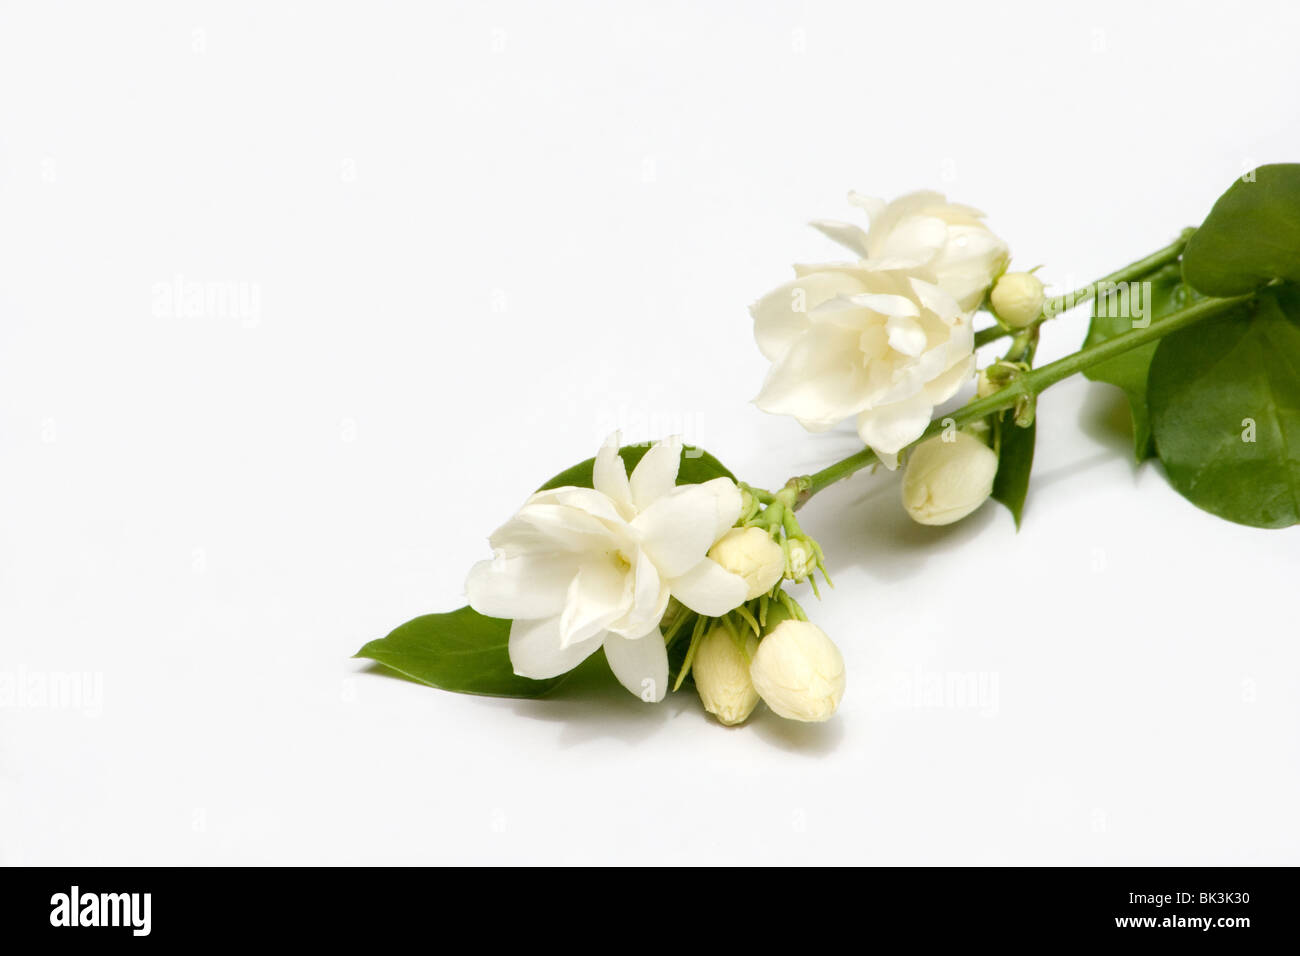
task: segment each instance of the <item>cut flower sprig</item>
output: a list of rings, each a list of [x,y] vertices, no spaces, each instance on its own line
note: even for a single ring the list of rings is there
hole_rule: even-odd
[[[1078,373],[1123,388],[1131,411],[1136,459],[1158,457],[1173,488],[1204,510],[1248,526],[1278,528],[1300,524],[1300,475],[1292,449],[1300,447],[1300,377],[1300,232],[1287,226],[1300,221],[1300,164],[1278,164],[1251,170],[1225,192],[1202,224],[1140,260],[1064,294],[1049,296],[1034,269],[1010,271],[1011,250],[975,210],[927,190],[886,202],[853,193],[848,200],[870,225],[820,220],[811,225],[849,253],[849,259],[794,265],[794,276],[750,305],[755,342],[770,366],[753,404],[767,413],[791,416],[813,434],[853,421],[864,448],[817,471],[792,477],[775,491],[738,481],[715,457],[674,441],[622,447],[615,435],[598,454],[545,482],[490,539],[495,556],[474,566],[467,585],[470,607],[414,619],[359,653],[432,686],[468,693],[534,698],[546,695],[587,658],[599,658],[628,690],[650,704],[692,679],[704,708],[723,724],[742,724],[762,701],[780,718],[824,721],[837,711],[845,688],[845,663],[835,643],[810,620],[790,589],[806,581],[819,599],[818,574],[830,586],[823,549],[802,527],[797,513],[824,489],[866,468],[901,469],[901,507],[920,525],[951,525],[996,498],[1020,524],[1041,418],[1037,399],[1048,388]],[[1048,321],[1091,301],[1092,315],[1084,345],[1064,358],[1036,367],[1039,339]],[[981,367],[979,348],[1005,338],[1004,352]],[[973,381],[975,393],[956,409],[943,412]]]

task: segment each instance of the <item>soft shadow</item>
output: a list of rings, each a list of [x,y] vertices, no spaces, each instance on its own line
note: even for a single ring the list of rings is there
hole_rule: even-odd
[[[522,699],[503,701],[519,717],[560,724],[559,743],[567,748],[596,740],[609,739],[635,744],[655,734],[669,722],[681,716],[694,701],[685,688],[677,694],[669,693],[660,704],[646,703],[633,696],[613,676],[600,652],[589,657],[560,687],[546,697],[534,700]]]
[[[1078,416],[1079,426],[1086,435],[1113,452],[1133,461],[1133,432],[1132,419],[1126,394],[1116,386],[1087,388]]]
[[[784,719],[764,709],[760,709],[746,724],[734,729],[738,731],[747,730],[754,733],[766,743],[787,752],[819,757],[832,753],[838,748],[845,736],[844,721],[836,717],[825,723],[805,723]]]
[[[834,563],[833,568],[859,568],[878,581],[889,582],[906,579],[919,573],[928,559],[941,547],[958,544],[981,534],[988,526],[1001,520],[1012,528],[1010,514],[995,502],[989,502],[967,519],[947,526],[933,527],[917,524],[906,513],[898,500],[900,476],[882,471],[827,488],[818,499],[819,507],[800,514],[804,529],[818,541]]]
[[[614,739],[631,745],[641,742],[666,728],[669,723],[683,718],[696,724],[686,732],[756,733],[764,742],[789,752],[815,756],[832,752],[843,738],[842,721],[833,720],[825,724],[805,724],[781,719],[761,706],[751,719],[739,727],[724,727],[703,712],[692,685],[688,683],[678,692],[669,694],[660,704],[648,704],[635,698],[615,680],[600,653],[589,658],[556,690],[538,700],[470,696],[483,706],[512,709],[516,716],[560,725],[559,744],[566,748],[598,740]],[[376,675],[436,689],[377,662],[370,662],[358,672]]]
[[[1031,499],[1035,488],[1042,489],[1063,481],[1078,477],[1093,469],[1113,464],[1116,459],[1116,453],[1110,450],[1105,450],[1087,458],[1069,463],[1050,470],[1035,470],[1032,475],[1029,494]],[[1027,498],[1025,514],[1029,513],[1030,502]],[[1135,466],[1133,473],[1135,482],[1137,472]],[[1131,460],[1131,446],[1127,451]]]
[[[633,745],[667,729],[669,724],[682,719],[688,722],[673,729],[679,733],[756,733],[761,740],[780,749],[814,756],[834,751],[843,736],[842,721],[834,720],[824,724],[805,724],[781,719],[761,705],[748,722],[736,727],[725,727],[704,713],[692,684],[688,681],[679,691],[669,693],[660,704],[647,704],[635,698],[614,679],[601,654],[592,655],[558,690],[542,699],[505,701],[518,716],[560,724],[559,744],[567,748],[596,740],[614,739]]]

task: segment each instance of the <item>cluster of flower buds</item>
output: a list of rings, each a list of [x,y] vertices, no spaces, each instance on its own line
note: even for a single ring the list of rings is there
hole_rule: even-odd
[[[845,691],[845,665],[839,649],[819,627],[795,616],[781,603],[772,603],[761,629],[761,637],[748,630],[742,632],[725,621],[714,625],[703,637],[694,658],[692,671],[699,696],[706,710],[727,726],[742,723],[750,716],[761,698],[776,715],[796,721],[817,722],[828,720],[835,712]]]
[[[822,548],[799,527],[793,508],[799,489],[790,487],[775,495],[744,486],[741,524],[716,542],[707,555],[727,571],[742,578],[748,586],[747,604],[726,616],[708,622],[693,639],[687,665],[705,709],[725,725],[744,723],[762,699],[780,717],[801,721],[825,721],[834,714],[845,690],[844,661],[837,647],[821,629],[808,622],[800,606],[781,589],[784,582],[811,582],[817,570],[825,576]]]

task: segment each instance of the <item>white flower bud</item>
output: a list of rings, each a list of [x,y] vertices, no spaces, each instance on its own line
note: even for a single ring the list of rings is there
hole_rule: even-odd
[[[963,432],[957,432],[953,441],[945,441],[940,435],[919,445],[909,458],[902,483],[902,503],[909,516],[919,523],[929,525],[946,525],[961,519],[976,510],[991,494],[998,466],[998,456],[980,440]]]
[[[723,725],[735,725],[745,721],[757,705],[759,698],[749,675],[749,660],[757,650],[758,642],[751,632],[747,636],[744,654],[724,625],[713,628],[705,635],[696,651],[691,670],[699,696],[706,710],[717,718]]]
[[[1044,285],[1035,275],[1025,272],[1005,273],[998,280],[991,291],[991,304],[994,312],[1005,324],[1014,328],[1024,328],[1040,315],[1044,300]]]
[[[784,554],[781,546],[774,541],[769,533],[758,527],[734,528],[716,542],[707,555],[728,571],[743,578],[748,587],[747,600],[751,600],[771,590],[783,576],[785,568]]]
[[[791,619],[782,622],[762,639],[752,660],[750,676],[756,691],[774,712],[787,719],[814,722],[829,720],[837,708],[845,690],[845,673],[843,659],[838,648],[821,629],[808,622]]]

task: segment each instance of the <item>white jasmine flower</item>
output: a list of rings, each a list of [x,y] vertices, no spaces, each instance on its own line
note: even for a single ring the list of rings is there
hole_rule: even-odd
[[[980,440],[964,432],[957,432],[952,441],[944,441],[942,437],[933,438],[919,445],[910,455],[902,482],[902,499],[905,510],[918,523],[929,525],[946,525],[957,521],[975,511],[991,494],[999,463],[998,455]]]
[[[782,579],[785,569],[785,558],[783,550],[767,531],[757,527],[731,529],[709,550],[709,557],[729,571],[742,577],[748,585],[747,600],[752,600],[770,591]]]
[[[759,696],[752,683],[749,672],[749,661],[757,650],[758,642],[752,633],[747,633],[743,652],[725,626],[714,626],[702,639],[696,651],[691,670],[697,690],[706,711],[714,715],[723,725],[735,725],[745,721],[757,705]]]
[[[964,205],[948,203],[943,195],[932,190],[910,193],[887,204],[882,200],[850,192],[848,201],[865,210],[870,220],[869,232],[854,224],[825,220],[813,221],[812,226],[859,256],[858,268],[901,271],[939,286],[959,303],[964,312],[976,309],[995,277],[1004,270],[1009,256],[1007,245],[985,226],[982,212]],[[823,267],[803,267],[815,271]]]
[[[1043,283],[1031,273],[1025,272],[1005,273],[995,284],[990,295],[990,303],[996,315],[1007,325],[1013,328],[1023,328],[1040,316],[1045,297]]]
[[[670,597],[700,614],[719,617],[744,602],[749,589],[746,581],[706,556],[709,550],[734,524],[741,510],[741,492],[730,478],[719,478],[700,484],[675,486],[681,453],[680,443],[658,442],[647,452],[629,478],[614,437],[595,458],[593,488],[562,487],[533,494],[515,516],[490,536],[495,558],[474,565],[466,585],[470,605],[481,614],[512,620],[508,653],[518,675],[542,680],[568,671],[603,646],[611,669],[625,687],[645,700],[660,701],[668,688],[668,662],[660,624]]]
[[[844,663],[838,648],[822,630],[809,622],[790,619],[782,622],[762,639],[752,659],[750,674],[755,690],[774,712],[787,719],[811,722],[825,721],[833,715],[843,696],[846,685]]]
[[[825,431],[849,416],[856,416],[859,436],[893,469],[898,451],[922,435],[936,406],[952,397],[975,372],[973,322],[952,297],[929,282],[897,273],[855,269],[806,275],[762,298],[752,309],[759,348],[774,363],[754,404],[768,413],[792,415],[809,431]]]

